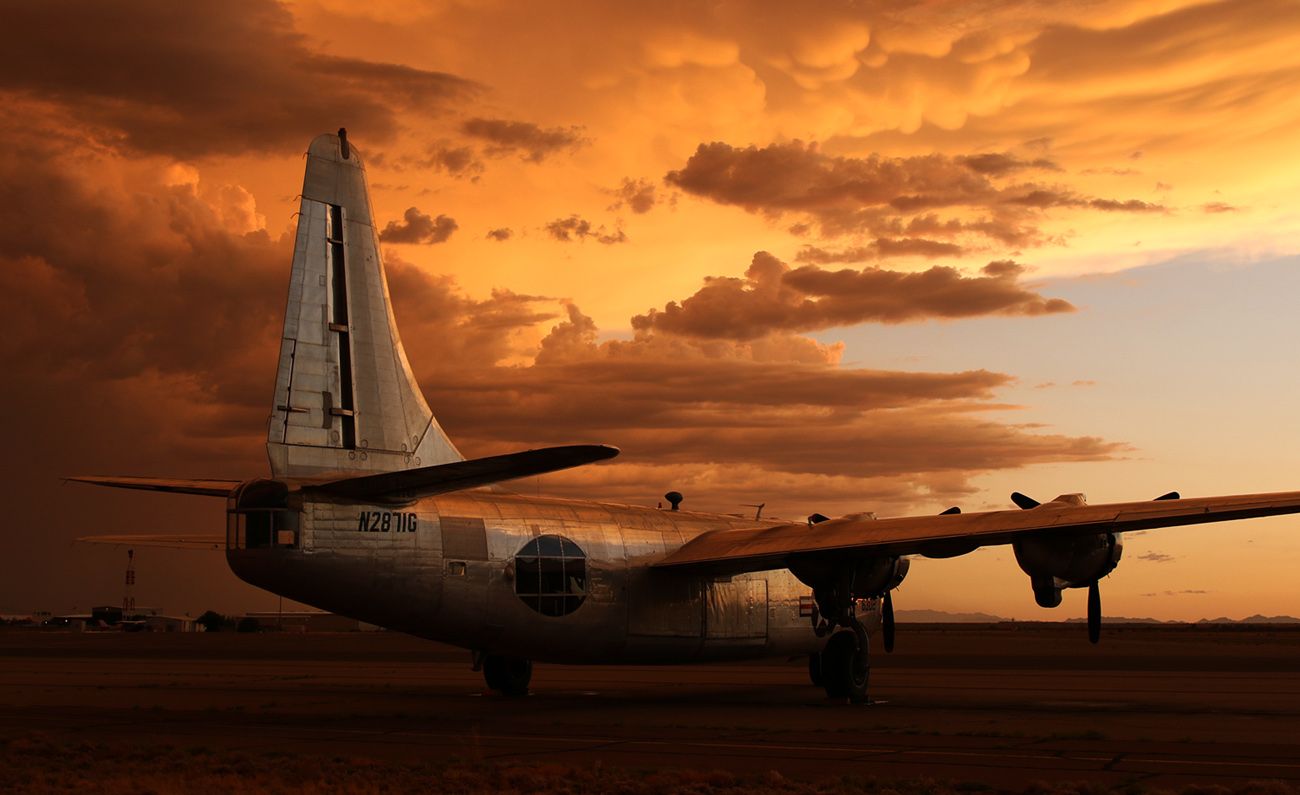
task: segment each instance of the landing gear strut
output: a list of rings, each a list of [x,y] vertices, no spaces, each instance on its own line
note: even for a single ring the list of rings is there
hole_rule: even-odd
[[[830,699],[847,699],[853,703],[866,703],[869,674],[869,641],[866,631],[856,613],[856,600],[852,594],[851,580],[847,579],[836,587],[823,589],[814,587],[814,595],[821,613],[833,628],[836,624],[846,628],[831,635],[820,655],[821,683]]]
[[[482,660],[482,668],[488,688],[509,697],[522,697],[527,695],[532,671],[532,663],[529,659],[492,655],[483,655]]]

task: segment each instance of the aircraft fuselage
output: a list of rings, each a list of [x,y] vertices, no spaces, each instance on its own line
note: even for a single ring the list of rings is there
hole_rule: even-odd
[[[244,521],[250,514],[231,512],[227,558],[232,570],[244,581],[303,603],[393,629],[471,649],[558,663],[669,662],[795,655],[818,651],[825,642],[814,633],[811,592],[786,569],[712,578],[653,570],[648,566],[704,531],[770,524],[730,516],[470,490],[424,499],[408,505],[376,505],[301,499],[301,492],[290,495],[273,528],[255,529]],[[863,605],[872,625],[879,621],[876,603]]]

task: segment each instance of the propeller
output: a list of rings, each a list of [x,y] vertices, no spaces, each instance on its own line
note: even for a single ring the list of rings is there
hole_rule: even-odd
[[[1012,502],[1021,509],[1026,510],[1038,507],[1040,503],[1032,498],[1019,492],[1013,492],[1010,496]]]
[[[895,625],[894,614],[891,591],[886,591],[883,598],[882,611],[882,631],[884,646],[886,652],[892,652],[894,647],[895,631]]]
[[[1087,606],[1087,617],[1089,640],[1093,645],[1099,642],[1101,626],[1101,603],[1099,581],[1093,581],[1089,586]]]
[[[1087,618],[1089,639],[1092,644],[1099,643],[1101,627],[1102,612],[1099,581],[1094,581],[1089,586],[1087,606]],[[1180,492],[1172,491],[1154,498],[1154,501],[1176,500],[1181,499]]]
[[[1087,620],[1089,640],[1093,644],[1099,643],[1101,630],[1102,612],[1099,581],[1093,581],[1088,587],[1087,610]],[[1011,501],[1020,508],[1027,510],[1037,507],[1041,504],[1032,498],[1020,492],[1012,492]],[[1154,498],[1154,501],[1176,500],[1181,499],[1180,492],[1172,491]]]

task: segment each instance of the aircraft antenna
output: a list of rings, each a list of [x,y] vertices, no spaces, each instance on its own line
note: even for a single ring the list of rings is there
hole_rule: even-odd
[[[761,519],[762,510],[765,506],[765,503],[759,503],[757,504],[742,504],[742,507],[752,507],[756,509],[754,518],[756,521]]]
[[[134,590],[135,582],[134,553],[133,549],[128,549],[127,554],[128,559],[125,574],[124,594],[122,604],[122,615],[123,620],[128,620],[135,614],[135,605]]]

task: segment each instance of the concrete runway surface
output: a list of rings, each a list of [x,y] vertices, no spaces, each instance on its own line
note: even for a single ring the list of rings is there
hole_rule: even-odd
[[[378,759],[435,759],[613,765],[634,768],[766,771],[807,779],[851,774],[907,779],[922,777],[1018,788],[1034,782],[1083,781],[1156,787],[1272,779],[1300,787],[1300,628],[1234,628],[1108,627],[1099,648],[1088,645],[1082,625],[1005,625],[988,626],[900,625],[895,654],[876,653],[872,673],[874,705],[832,704],[808,682],[805,660],[656,667],[535,666],[531,697],[514,701],[486,693],[465,652],[393,633],[171,635],[0,631],[0,740],[37,735],[55,742],[90,742],[271,751]]]

